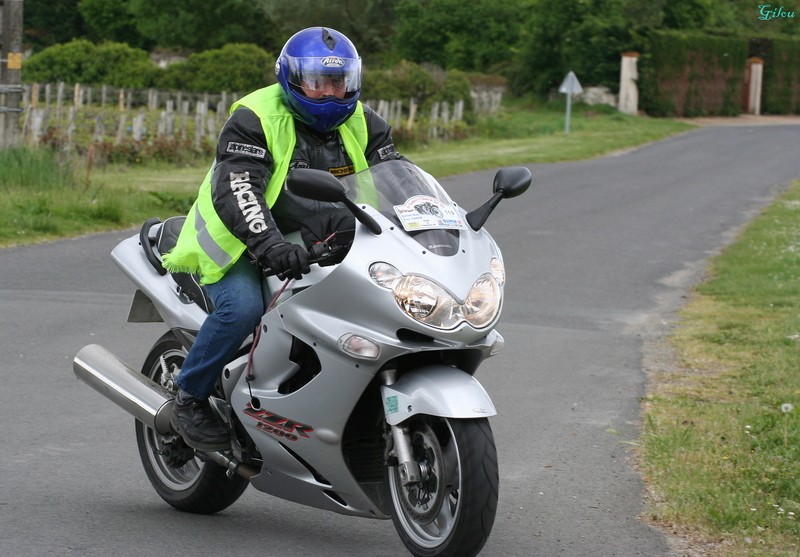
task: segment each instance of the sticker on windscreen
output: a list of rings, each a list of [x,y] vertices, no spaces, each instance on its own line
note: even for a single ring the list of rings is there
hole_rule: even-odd
[[[466,229],[465,225],[454,205],[444,203],[435,197],[420,195],[408,199],[403,205],[395,205],[394,210],[405,230],[409,231],[439,229]]]

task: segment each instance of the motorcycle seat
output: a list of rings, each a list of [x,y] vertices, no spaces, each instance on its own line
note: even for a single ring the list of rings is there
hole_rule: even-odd
[[[174,216],[166,219],[157,231],[153,239],[150,235],[150,228],[159,223],[159,219],[151,219],[144,223],[140,236],[144,240],[142,246],[149,261],[161,275],[168,273],[161,264],[161,256],[175,247],[186,216]],[[200,307],[207,313],[211,313],[214,308],[213,304],[205,289],[201,286],[198,275],[181,272],[171,272],[170,274],[177,286],[179,295],[186,298]],[[158,252],[158,257],[152,257],[154,252]]]

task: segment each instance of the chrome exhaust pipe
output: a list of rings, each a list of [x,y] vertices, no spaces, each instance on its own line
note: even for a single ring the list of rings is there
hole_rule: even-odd
[[[78,352],[73,361],[73,370],[77,378],[83,381],[136,418],[146,426],[164,435],[174,433],[169,421],[173,403],[173,395],[166,389],[132,368],[109,351],[98,345],[87,345]]]

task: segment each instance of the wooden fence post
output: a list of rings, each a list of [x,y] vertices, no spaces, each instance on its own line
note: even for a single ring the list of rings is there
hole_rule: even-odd
[[[135,117],[133,121],[133,128],[132,132],[134,141],[138,142],[141,141],[144,133],[144,123],[145,113],[141,110]]]
[[[31,87],[29,104],[31,108],[38,108],[38,103],[40,92],[40,84],[34,83]]]
[[[195,122],[195,133],[194,144],[196,149],[199,149],[202,143],[203,129],[204,128],[205,114],[207,111],[207,107],[206,103],[202,101],[198,101],[196,105]]]
[[[417,111],[417,105],[416,101],[413,97],[410,99],[409,110],[409,114],[408,119],[406,124],[406,128],[409,132],[413,130],[415,120]]]
[[[437,102],[432,104],[431,111],[429,127],[429,136],[434,139],[438,137],[438,124],[440,104]]]
[[[101,143],[104,141],[105,131],[105,125],[102,116],[102,114],[98,114],[95,119],[95,124],[93,133],[92,138],[92,143]]]
[[[127,120],[127,115],[125,111],[121,111],[115,139],[115,145],[119,145],[123,142],[125,135]]]
[[[73,106],[70,107],[69,112],[66,137],[64,145],[64,151],[68,153],[72,151],[76,125],[77,107]]]
[[[30,123],[28,134],[28,141],[30,145],[36,145],[39,143],[46,119],[48,109],[44,108],[31,108]]]
[[[59,82],[57,88],[56,113],[56,121],[61,122],[63,101],[64,89],[65,84],[63,82]]]

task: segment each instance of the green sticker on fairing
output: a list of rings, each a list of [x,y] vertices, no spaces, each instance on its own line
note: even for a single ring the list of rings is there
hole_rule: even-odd
[[[386,408],[385,410],[386,414],[389,414],[398,412],[398,397],[395,395],[386,398],[385,401]]]

